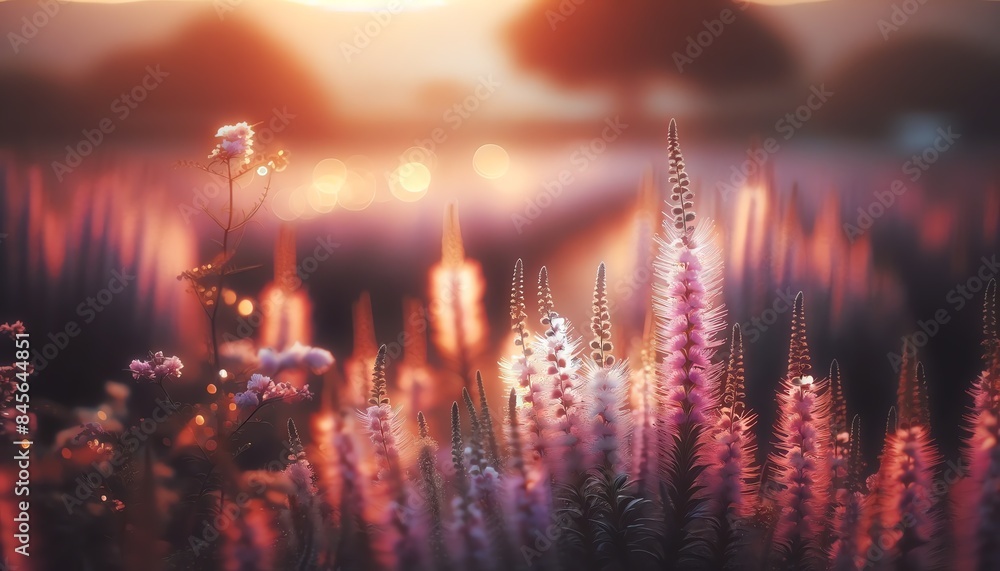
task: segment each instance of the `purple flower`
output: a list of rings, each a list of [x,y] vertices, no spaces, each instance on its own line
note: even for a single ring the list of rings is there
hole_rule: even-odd
[[[213,159],[218,158],[225,160],[234,159],[243,159],[248,163],[253,154],[254,134],[252,127],[245,122],[241,122],[234,125],[226,125],[219,129],[216,136],[223,139],[213,150],[209,157]]]
[[[258,351],[257,359],[260,370],[267,374],[275,374],[279,369],[280,363],[278,354],[273,350],[269,348],[263,348]]]
[[[311,399],[312,395],[307,384],[301,390],[285,382],[276,383],[269,377],[258,373],[252,375],[247,384],[247,391],[234,395],[234,401],[238,408],[242,409],[255,407],[276,399],[294,401]]]
[[[158,379],[177,378],[181,376],[181,371],[183,365],[179,358],[175,356],[164,358],[161,363],[157,364],[154,370],[155,375]]]
[[[263,397],[265,401],[273,399],[298,400],[308,400],[312,397],[307,384],[302,389],[298,389],[288,383],[280,382],[271,385],[265,393]]]
[[[247,384],[247,390],[255,393],[259,395],[262,395],[274,384],[270,377],[259,374],[253,374]]]
[[[307,346],[297,342],[290,347],[281,351],[276,351],[270,348],[263,348],[259,350],[257,357],[259,368],[264,374],[274,375],[283,370],[290,369],[305,369],[315,374],[323,374],[333,366],[335,359],[329,351],[323,349]]]
[[[322,374],[331,368],[335,361],[332,353],[326,350],[318,348],[309,348],[302,359],[304,364],[315,374]]]
[[[145,380],[152,381],[154,380],[153,373],[153,367],[149,362],[140,360],[133,360],[130,365],[129,368],[135,380]]]
[[[236,393],[234,396],[234,401],[239,409],[243,409],[254,408],[260,404],[260,400],[257,393],[250,391]]]
[[[150,360],[133,360],[130,365],[129,368],[135,380],[143,380],[151,382],[162,382],[169,379],[176,379],[180,377],[183,364],[177,356],[165,357],[161,350],[151,355]]]

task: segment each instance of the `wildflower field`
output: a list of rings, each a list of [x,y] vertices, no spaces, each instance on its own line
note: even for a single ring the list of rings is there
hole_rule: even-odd
[[[0,254],[0,555],[0,571],[924,571],[1000,571],[1000,328],[997,311],[1000,241],[1000,2],[900,0],[267,0],[35,0],[0,3]]]
[[[874,569],[999,568],[1000,364],[995,279],[982,291],[982,374],[968,382],[969,403],[960,451],[941,450],[932,437],[928,379],[915,347],[902,347],[895,405],[889,410],[877,463],[866,463],[858,416],[845,396],[845,376],[837,362],[817,363],[810,353],[806,293],[798,292],[792,303],[785,376],[772,383],[778,408],[773,426],[762,426],[747,399],[744,338],[721,302],[725,256],[712,221],[699,214],[699,199],[685,165],[677,125],[671,121],[665,139],[662,223],[651,244],[653,278],[638,344],[616,347],[606,264],[597,267],[590,320],[575,326],[564,316],[544,265],[536,277],[517,259],[510,286],[509,343],[496,368],[471,369],[484,341],[483,288],[479,266],[465,257],[455,208],[447,212],[441,261],[431,272],[429,310],[413,301],[419,319],[408,329],[399,363],[376,339],[369,302],[354,306],[355,349],[335,375],[338,359],[330,351],[301,343],[295,275],[277,258],[274,303],[258,338],[222,339],[222,295],[237,274],[254,269],[233,264],[241,235],[266,198],[272,174],[280,177],[287,155],[255,153],[253,128],[246,123],[223,127],[208,162],[184,165],[224,179],[230,189],[248,172],[266,175],[262,193],[249,210],[212,217],[222,238],[213,259],[177,277],[204,312],[205,363],[152,350],[124,364],[92,422],[60,431],[51,447],[23,440],[24,448],[59,460],[40,459],[49,475],[31,496],[34,518],[48,525],[42,544],[90,529],[104,530],[88,542],[94,558],[137,562],[159,550],[170,569]],[[4,431],[15,439],[36,421],[26,410],[33,368],[25,354],[4,368]],[[157,407],[147,416],[127,413],[128,393]],[[2,325],[11,340],[30,339],[30,325],[18,321]],[[430,349],[440,352],[450,374],[427,365]],[[279,242],[276,256],[295,258],[294,242]],[[202,388],[193,401],[173,396],[191,385]],[[17,533],[8,533],[3,549],[18,552]],[[3,512],[17,513],[18,498],[7,495]]]

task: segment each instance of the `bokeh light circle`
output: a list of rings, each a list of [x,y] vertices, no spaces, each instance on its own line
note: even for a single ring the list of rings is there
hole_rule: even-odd
[[[310,208],[318,213],[328,213],[333,210],[337,203],[337,194],[327,192],[324,187],[315,183],[309,186],[307,193],[307,198]]]
[[[310,219],[316,217],[319,213],[311,207],[310,200],[310,194],[313,188],[312,184],[308,184],[297,187],[289,198],[290,207],[297,219]]]
[[[344,162],[334,158],[328,158],[319,162],[314,169],[313,174],[313,183],[319,191],[329,194],[336,194],[344,184],[348,169]]]
[[[287,222],[295,220],[296,216],[291,208],[290,199],[293,189],[289,188],[279,188],[271,193],[269,201],[271,210],[277,219]]]
[[[506,150],[502,147],[491,143],[483,145],[476,150],[473,159],[473,166],[477,173],[484,178],[491,179],[501,178],[508,171],[510,164],[510,159]]]
[[[399,200],[405,202],[415,202],[419,200],[427,193],[431,180],[431,174],[429,168],[421,163],[404,163],[392,172],[388,180],[391,193]]]
[[[338,193],[337,197],[337,201],[340,206],[347,210],[354,211],[361,211],[367,208],[374,201],[376,193],[376,182],[374,174],[367,172],[360,173],[351,169],[347,175],[344,184]]]
[[[400,164],[411,163],[421,163],[427,167],[430,171],[434,170],[437,164],[437,156],[432,150],[419,146],[416,146],[407,148],[399,157]]]

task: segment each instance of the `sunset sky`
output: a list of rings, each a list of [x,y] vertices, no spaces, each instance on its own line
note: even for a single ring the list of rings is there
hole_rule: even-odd
[[[0,49],[0,69],[23,68],[84,77],[90,66],[109,55],[140,45],[167,41],[190,20],[219,14],[221,18],[247,18],[300,57],[339,103],[361,114],[415,116],[440,113],[426,103],[450,92],[462,92],[489,73],[504,86],[481,112],[483,120],[542,116],[574,118],[598,114],[610,103],[608,93],[566,93],[545,78],[516,67],[503,38],[504,28],[534,0],[477,1],[473,0],[401,0],[404,10],[383,25],[374,23],[373,13],[390,5],[389,1],[341,0],[290,2],[221,0],[214,2],[178,1],[108,3],[71,2],[63,5],[36,35],[16,48]],[[996,2],[965,0],[968,10],[948,10],[944,2],[921,5],[920,14],[887,39],[883,39],[877,21],[891,16],[891,0],[834,0],[815,2],[762,0],[757,14],[794,47],[805,77],[822,77],[858,51],[926,32],[999,46],[994,27]],[[653,109],[698,108],[698,97],[685,84],[655,87],[647,92]],[[1,2],[0,13],[4,34],[19,33],[21,18],[40,10],[35,2]],[[371,38],[358,36],[366,25],[378,32]],[[359,54],[351,47],[360,44]]]

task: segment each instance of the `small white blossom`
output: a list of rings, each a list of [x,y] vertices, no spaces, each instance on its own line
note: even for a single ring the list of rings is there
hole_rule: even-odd
[[[213,150],[208,158],[225,160],[236,159],[242,159],[248,163],[253,154],[253,137],[255,133],[250,125],[244,121],[233,125],[226,125],[219,129],[216,136],[224,139]]]

